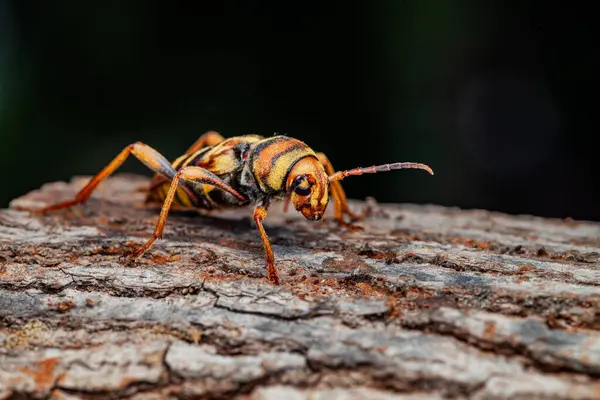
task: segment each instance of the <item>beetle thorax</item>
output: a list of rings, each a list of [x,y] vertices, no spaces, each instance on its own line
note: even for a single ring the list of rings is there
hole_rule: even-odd
[[[291,170],[299,160],[310,156],[316,158],[314,151],[304,143],[296,139],[290,138],[283,136],[275,136],[263,140],[253,144],[248,160],[248,164],[257,183],[263,193],[274,196],[285,195],[286,185],[286,180],[289,175]]]

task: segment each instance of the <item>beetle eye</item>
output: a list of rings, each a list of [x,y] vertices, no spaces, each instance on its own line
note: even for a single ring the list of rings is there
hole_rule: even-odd
[[[300,196],[308,196],[311,192],[311,188],[309,187],[305,187],[297,186],[294,190],[295,193]]]
[[[310,195],[311,191],[310,183],[308,182],[307,177],[306,175],[300,175],[295,178],[293,184],[294,191],[297,195],[302,196],[306,196]],[[306,185],[308,186],[303,186]]]

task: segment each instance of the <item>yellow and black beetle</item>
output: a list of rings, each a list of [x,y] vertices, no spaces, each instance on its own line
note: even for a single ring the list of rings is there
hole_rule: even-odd
[[[208,210],[257,204],[253,214],[264,246],[269,280],[276,284],[280,282],[271,246],[262,223],[266,217],[269,204],[274,200],[286,200],[286,209],[289,202],[309,220],[320,220],[325,212],[331,193],[334,203],[334,218],[340,224],[351,227],[344,219],[346,215],[353,219],[357,218],[349,209],[344,191],[339,181],[348,176],[410,168],[426,170],[433,175],[431,168],[424,164],[408,162],[381,165],[335,172],[328,158],[322,153],[316,153],[304,143],[296,139],[284,136],[263,137],[256,135],[239,136],[226,139],[216,132],[210,131],[201,136],[183,155],[171,163],[154,149],[140,142],[127,146],[71,200],[51,205],[35,212],[42,213],[69,207],[86,201],[100,182],[114,172],[131,154],[156,173],[150,185],[148,201],[163,201],[161,213],[152,237],[134,253],[131,259],[136,259],[149,249],[154,242],[162,236],[168,213],[173,203]]]

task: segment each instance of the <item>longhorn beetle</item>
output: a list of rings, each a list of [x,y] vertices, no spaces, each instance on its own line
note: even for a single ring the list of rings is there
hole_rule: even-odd
[[[127,146],[71,200],[50,205],[35,212],[40,213],[66,208],[86,202],[97,186],[117,169],[131,154],[156,173],[150,185],[147,202],[164,202],[152,237],[133,253],[129,261],[133,261],[145,253],[157,239],[162,237],[167,216],[172,204],[209,210],[257,204],[253,216],[263,243],[269,280],[276,284],[280,282],[271,246],[263,225],[269,205],[274,200],[285,200],[286,211],[290,201],[306,219],[316,221],[322,218],[328,204],[330,192],[334,202],[334,219],[341,225],[352,229],[351,224],[344,221],[345,215],[354,220],[360,219],[348,208],[347,199],[340,181],[349,176],[411,168],[425,170],[433,175],[430,167],[421,163],[402,162],[336,172],[327,157],[322,153],[316,153],[304,143],[294,138],[283,136],[263,137],[256,135],[237,136],[226,139],[217,132],[209,131],[203,135],[180,157],[171,163],[154,149],[140,142]]]

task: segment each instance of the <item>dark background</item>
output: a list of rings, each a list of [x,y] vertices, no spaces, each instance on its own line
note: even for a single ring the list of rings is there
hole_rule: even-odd
[[[597,143],[599,52],[594,3],[548,1],[469,1],[453,0],[289,2],[277,1],[244,2],[210,1],[155,2],[138,0],[97,2],[0,0],[0,206],[48,181],[69,179],[72,175],[95,174],[126,145],[141,139],[173,160],[206,130],[215,129],[225,135],[283,133],[306,141],[313,149],[326,152],[338,170],[394,161],[420,161],[430,164],[437,174],[433,178],[421,171],[404,171],[346,179],[345,185],[351,198],[373,196],[382,202],[420,202],[559,217],[600,220],[600,160]],[[146,172],[136,160],[126,163],[122,171]]]

